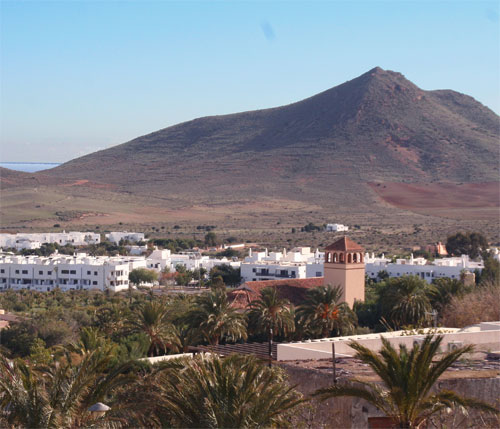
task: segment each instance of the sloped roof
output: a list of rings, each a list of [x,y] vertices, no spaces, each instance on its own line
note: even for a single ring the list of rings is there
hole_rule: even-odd
[[[289,300],[292,304],[297,305],[301,304],[305,297],[305,293],[309,289],[323,285],[324,281],[324,277],[313,277],[315,278],[299,279],[269,280],[265,281],[253,281],[247,282],[241,287],[228,293],[228,298],[233,308],[245,309],[251,302],[260,298],[260,294],[263,288],[272,287],[276,288],[280,297]]]
[[[325,250],[332,251],[332,250],[341,251],[349,251],[364,252],[364,248],[359,245],[350,239],[346,236],[345,236],[334,243],[325,248]]]

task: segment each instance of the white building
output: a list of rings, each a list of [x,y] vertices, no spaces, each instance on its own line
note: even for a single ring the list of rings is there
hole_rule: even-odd
[[[166,249],[160,250],[155,249],[147,259],[147,268],[161,271],[167,267],[171,272],[175,271],[176,265],[182,265],[188,270],[194,270],[203,268],[209,271],[214,267],[220,265],[229,265],[234,268],[240,268],[240,262],[231,260],[224,257],[220,259],[203,256],[198,252],[183,252],[179,254],[172,254],[170,250]]]
[[[72,256],[55,254],[49,257],[0,255],[0,290],[11,289],[17,290],[24,289],[40,291],[50,291],[57,287],[64,291],[73,290],[89,290],[94,289],[102,291],[106,290],[117,291],[128,288],[128,279],[130,264],[128,258],[116,257],[91,257],[84,254],[79,254]]]
[[[324,253],[317,250],[313,253],[309,247],[297,247],[288,252],[284,248],[283,252],[268,252],[267,249],[263,252],[252,252],[250,249],[250,253],[241,264],[241,273],[242,281],[273,280],[288,278],[301,278],[322,277],[324,274],[323,263]]]
[[[122,240],[132,242],[137,242],[144,241],[145,237],[144,233],[140,233],[130,232],[125,231],[123,232],[111,232],[105,235],[106,240],[107,240],[116,244],[118,244]]]
[[[481,271],[484,267],[483,263],[471,261],[467,255],[463,255],[460,257],[453,257],[438,259],[431,262],[422,257],[414,258],[412,254],[409,259],[398,259],[394,262],[384,257],[375,257],[373,253],[371,255],[367,253],[365,256],[366,274],[373,279],[377,279],[379,272],[384,271],[391,277],[400,277],[406,275],[416,275],[430,283],[435,279],[442,278],[460,279],[461,273],[464,271],[473,272],[477,270]]]
[[[71,231],[73,232],[52,233],[54,232],[42,233],[34,233],[0,234],[0,248],[14,248],[19,250],[24,249],[33,249],[40,248],[42,244],[56,243],[62,246],[69,244],[75,246],[81,246],[100,243],[100,234],[89,232],[81,232]]]
[[[329,232],[339,232],[348,231],[349,227],[342,224],[327,224],[326,227],[326,231]]]

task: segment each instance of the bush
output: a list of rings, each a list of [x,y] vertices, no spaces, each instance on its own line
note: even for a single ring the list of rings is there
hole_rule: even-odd
[[[460,328],[486,321],[496,321],[500,320],[500,288],[498,284],[490,283],[477,288],[475,291],[462,297],[456,297],[452,298],[449,304],[445,307],[442,317],[442,322],[443,326]]]

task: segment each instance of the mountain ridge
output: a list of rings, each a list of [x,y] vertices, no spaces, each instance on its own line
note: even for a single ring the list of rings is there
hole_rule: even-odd
[[[75,191],[85,188],[105,187],[116,192],[171,204],[173,200],[183,207],[234,204],[241,208],[242,202],[285,200],[343,213],[360,212],[367,206],[382,213],[390,210],[385,201],[398,200],[378,191],[377,183],[449,184],[499,182],[499,116],[469,96],[450,90],[424,91],[400,74],[376,67],[356,78],[302,100],[280,107],[198,118],[168,127],[136,138],[128,142],[75,159],[49,170],[33,174],[44,184],[57,179]],[[406,193],[409,187],[390,186]],[[453,204],[461,204],[455,197]]]

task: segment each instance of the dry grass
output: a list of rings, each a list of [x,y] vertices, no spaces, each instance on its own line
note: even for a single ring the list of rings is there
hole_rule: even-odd
[[[480,286],[473,292],[460,298],[456,297],[452,299],[450,303],[445,309],[443,313],[443,326],[454,327],[460,328],[486,321],[496,321],[500,320],[500,285],[491,283]]]

